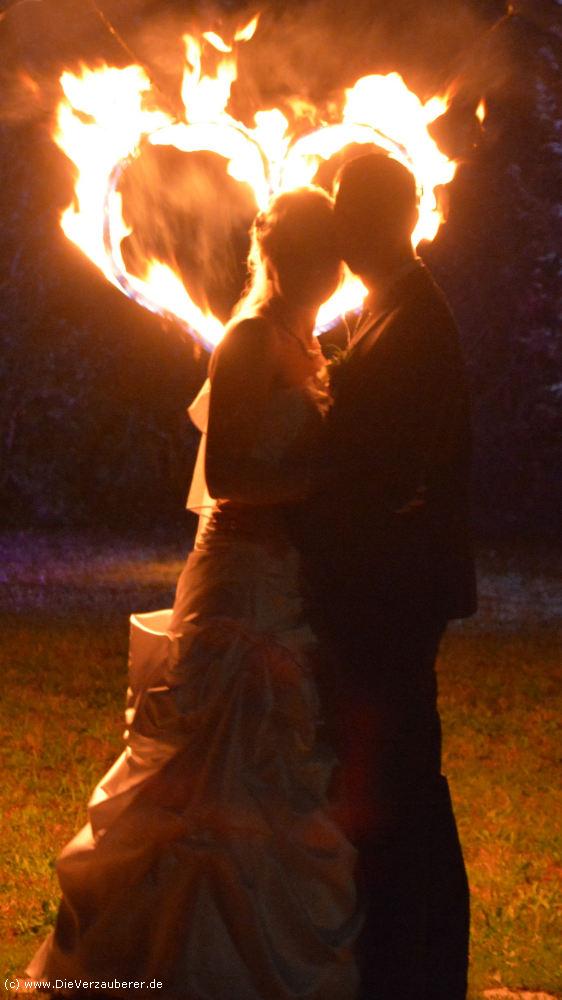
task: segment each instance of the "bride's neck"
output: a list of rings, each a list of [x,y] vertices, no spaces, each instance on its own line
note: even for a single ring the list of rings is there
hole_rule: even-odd
[[[263,308],[271,319],[291,328],[294,333],[305,339],[312,337],[314,327],[316,312],[310,308],[295,306],[279,295],[271,294],[263,304]]]

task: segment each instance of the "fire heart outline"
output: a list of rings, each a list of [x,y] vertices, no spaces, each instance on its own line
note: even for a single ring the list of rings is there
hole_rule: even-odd
[[[186,153],[210,150],[226,159],[228,175],[252,188],[258,210],[265,208],[272,195],[312,183],[321,164],[351,144],[374,144],[405,164],[415,176],[419,195],[419,218],[411,240],[416,245],[435,236],[444,218],[436,197],[439,188],[451,182],[458,166],[439,149],[428,127],[449,108],[449,96],[436,96],[424,103],[407,86],[399,73],[365,75],[341,95],[340,120],[324,120],[319,110],[296,98],[290,103],[294,124],[277,108],[255,112],[253,128],[235,119],[228,111],[232,85],[237,77],[236,48],[252,39],[259,19],[255,19],[235,34],[231,45],[212,32],[184,36],[186,62],[181,91],[186,120],[176,120],[156,107],[150,80],[141,66],[82,68],[78,75],[65,71],[60,78],[64,96],[57,108],[54,140],[77,167],[74,201],[61,215],[62,229],[114,285],[145,308],[175,321],[208,351],[221,339],[225,327],[209,308],[197,306],[176,271],[158,259],[147,260],[143,278],[128,273],[121,250],[122,241],[131,232],[124,222],[119,184],[129,165],[137,159],[146,145],[171,146]],[[342,313],[361,307],[366,288],[348,271],[340,288],[318,311],[316,332],[330,327]],[[202,72],[205,47],[212,49],[216,64],[212,76]]]

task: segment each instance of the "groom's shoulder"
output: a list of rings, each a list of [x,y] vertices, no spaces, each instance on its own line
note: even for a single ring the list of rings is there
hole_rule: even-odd
[[[429,269],[425,264],[420,263],[418,267],[412,272],[402,284],[399,293],[403,306],[417,308],[429,308],[430,312],[440,313],[448,319],[454,322],[450,305],[443,290]]]
[[[398,325],[403,325],[422,336],[431,336],[432,340],[442,341],[443,345],[458,344],[458,329],[452,310],[445,293],[426,266],[422,264],[403,286],[397,302],[395,321]]]
[[[425,265],[421,270],[420,277],[420,298],[430,307],[430,311],[434,311],[438,315],[447,323],[456,329],[456,323],[451,305],[444,289]]]

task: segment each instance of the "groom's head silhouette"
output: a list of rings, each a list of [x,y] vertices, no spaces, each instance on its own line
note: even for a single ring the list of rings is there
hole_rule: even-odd
[[[387,155],[374,153],[359,156],[345,164],[336,177],[335,187],[336,195],[335,207],[336,219],[344,259],[354,273],[359,274],[368,285],[374,285],[383,276],[413,257],[411,236],[417,220],[417,196],[415,179],[408,169]]]

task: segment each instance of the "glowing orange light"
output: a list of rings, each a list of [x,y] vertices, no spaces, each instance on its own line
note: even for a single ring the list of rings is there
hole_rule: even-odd
[[[259,13],[244,27],[236,32],[235,37],[235,41],[248,41],[252,39],[258,26],[259,18]]]
[[[226,44],[221,37],[214,32],[204,32],[202,37],[215,47],[219,52],[226,53],[232,52],[232,47]]]
[[[205,32],[201,39],[185,35],[186,64],[181,88],[186,120],[178,122],[158,108],[147,74],[139,66],[83,68],[79,74],[64,72],[60,78],[64,96],[58,107],[55,141],[77,167],[74,201],[60,219],[66,235],[90,258],[111,282],[151,311],[176,317],[207,348],[219,342],[224,327],[208,305],[196,306],[175,270],[157,259],[146,260],[142,279],[129,274],[121,253],[121,243],[130,231],[124,223],[118,182],[128,163],[139,155],[142,144],[173,147],[183,152],[212,151],[224,158],[229,176],[250,186],[258,208],[264,209],[273,193],[290,190],[312,182],[321,164],[352,143],[374,144],[405,164],[416,177],[420,201],[418,221],[412,237],[414,245],[434,238],[443,220],[435,190],[453,179],[457,164],[440,151],[427,127],[448,109],[448,97],[433,97],[424,104],[397,73],[364,76],[342,95],[341,120],[325,124],[318,110],[297,98],[287,103],[294,118],[292,126],[280,109],[256,111],[252,127],[237,121],[228,111],[231,88],[238,74],[234,48],[213,32]],[[359,307],[366,292],[359,280],[348,274],[342,287],[318,312],[317,327],[326,328],[343,312]],[[258,23],[257,17],[234,35],[234,43],[245,43],[253,37]],[[213,75],[204,73],[204,45],[211,45],[215,53]],[[153,110],[146,110],[149,95]]]

